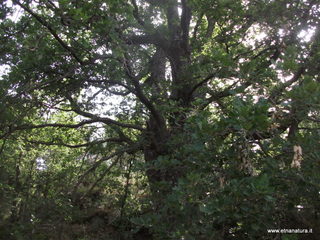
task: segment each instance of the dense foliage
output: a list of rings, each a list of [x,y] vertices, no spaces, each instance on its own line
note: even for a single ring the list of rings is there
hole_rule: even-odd
[[[320,130],[320,5],[314,0],[110,0],[13,0],[0,2],[0,63],[2,71],[0,85],[0,239],[186,239],[316,239],[320,232]],[[312,229],[313,233],[297,234],[282,234],[268,233],[268,229]]]

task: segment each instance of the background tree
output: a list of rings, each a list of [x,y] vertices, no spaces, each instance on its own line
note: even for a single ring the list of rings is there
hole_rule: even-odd
[[[132,229],[141,234],[146,231],[156,239],[274,239],[278,236],[266,233],[268,228],[308,228],[319,229],[319,174],[319,152],[314,145],[319,143],[319,42],[319,4],[315,1],[263,1],[245,0],[195,1],[189,0],[135,1],[67,1],[23,1],[13,0],[11,5],[7,2],[1,4],[1,64],[10,68],[1,79],[1,157],[6,174],[17,177],[19,170],[26,173],[31,160],[22,153],[35,151],[33,159],[45,159],[44,171],[32,169],[48,181],[48,185],[41,181],[40,187],[51,187],[55,201],[59,192],[64,194],[62,205],[66,206],[68,199],[77,205],[99,186],[99,192],[110,188],[113,180],[119,195],[112,207],[120,210],[118,226],[123,225],[126,214],[126,238],[134,237]],[[50,162],[54,162],[52,174],[58,176],[62,172],[67,184],[63,192],[50,175]],[[6,191],[21,192],[16,182],[4,182]],[[16,223],[14,210],[2,217]],[[16,8],[22,15],[14,22],[10,15]],[[27,177],[24,185],[29,192],[34,186]],[[31,218],[36,207],[28,206],[29,214],[24,223]],[[92,206],[111,194],[104,194],[100,200],[94,199],[88,204]],[[78,172],[80,158],[85,160]],[[146,191],[147,205],[141,192]],[[39,196],[43,199],[47,197],[43,191]],[[75,221],[76,216],[70,213],[71,218]],[[23,168],[20,162],[28,163]],[[146,177],[149,186],[144,186]],[[289,235],[293,239],[299,235]],[[44,220],[43,215],[36,218]]]

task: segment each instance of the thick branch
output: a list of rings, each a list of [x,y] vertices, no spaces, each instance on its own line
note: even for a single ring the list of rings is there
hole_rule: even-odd
[[[86,112],[81,110],[79,106],[76,103],[71,97],[67,97],[70,102],[72,106],[72,110],[80,115],[91,119],[92,121],[104,123],[108,125],[115,125],[120,127],[136,129],[142,131],[145,129],[140,126],[136,125],[127,123],[119,122],[115,120],[105,117],[100,117],[91,113]]]
[[[139,79],[135,76],[134,75],[129,62],[128,59],[124,59],[125,70],[127,75],[131,81],[135,89],[135,94],[138,98],[147,108],[155,119],[159,127],[163,128],[164,126],[165,128],[165,122],[163,118],[159,112],[157,111],[155,107],[152,103],[144,94],[141,88],[139,81]]]
[[[117,138],[110,138],[102,140],[90,142],[81,144],[76,144],[74,145],[61,142],[54,142],[38,141],[25,139],[25,141],[26,141],[33,144],[51,146],[61,146],[71,148],[78,148],[87,147],[108,142],[115,143],[119,143],[126,142],[126,140],[125,139]]]
[[[18,130],[35,129],[44,128],[48,127],[65,128],[78,128],[88,124],[94,123],[100,121],[92,120],[85,120],[87,121],[83,121],[76,124],[69,124],[55,123],[51,123],[35,125],[23,125],[11,128],[14,130]]]
[[[269,102],[276,103],[280,95],[286,88],[290,86],[294,83],[298,81],[305,72],[308,69],[314,67],[311,65],[310,67],[310,63],[313,57],[315,56],[319,49],[320,36],[320,32],[319,29],[315,29],[315,34],[313,37],[314,40],[311,46],[310,52],[309,53],[305,60],[300,66],[300,67],[294,75],[290,80],[283,83],[272,91],[269,98]]]
[[[249,81],[246,82],[240,86],[236,88],[232,89],[238,82],[238,81],[221,91],[213,93],[211,95],[209,98],[205,99],[205,103],[199,108],[202,109],[206,108],[209,104],[213,102],[232,95],[236,92],[242,91],[244,90],[251,85],[251,82]]]
[[[291,79],[283,83],[279,86],[274,89],[271,93],[268,100],[272,103],[276,103],[278,98],[279,98],[279,95],[282,94],[285,89],[290,86],[294,83],[298,81],[305,71],[305,67],[303,66],[298,69],[298,70]]]
[[[31,9],[26,6],[22,4],[18,1],[17,0],[13,0],[13,2],[20,6],[22,8],[36,19],[42,26],[46,27],[53,37],[58,41],[60,45],[70,53],[76,60],[76,61],[82,65],[85,63],[77,56],[77,55],[73,50],[73,49],[66,44],[58,35],[50,25],[38,15],[31,10]]]
[[[188,44],[189,36],[189,31],[190,23],[192,15],[191,14],[191,10],[187,5],[187,0],[183,0],[181,1],[182,5],[182,9],[181,22],[182,36],[183,40],[183,44],[188,51],[189,42]]]
[[[74,129],[82,127],[82,126],[97,122],[100,122],[96,120],[85,120],[87,121],[83,121],[76,124],[70,124],[54,123],[50,123],[35,125],[27,124],[15,126],[9,126],[9,130],[7,132],[0,136],[0,139],[4,138],[12,134],[13,132],[18,131],[32,129],[37,129],[50,127],[59,128],[69,128]]]
[[[99,177],[91,186],[88,191],[81,196],[79,200],[81,200],[85,198],[85,197],[89,195],[99,182],[103,180],[103,179],[110,171],[120,160],[121,159],[121,155],[118,155],[116,159],[105,169]]]
[[[126,152],[131,154],[136,151],[141,150],[141,146],[139,145],[135,145],[125,148],[121,149],[113,153],[108,156],[102,158],[95,162],[85,173],[80,176],[77,185],[75,186],[75,190],[76,190],[85,177],[92,172],[104,162],[109,160],[115,157],[123,154],[126,153]],[[110,167],[111,168],[115,163],[113,164],[111,164]]]
[[[133,11],[133,15],[134,17],[141,26],[143,27],[145,26],[145,22],[141,19],[139,12],[138,6],[136,0],[131,0],[131,2],[134,8]]]
[[[201,81],[198,83],[190,90],[189,95],[190,96],[194,95],[193,94],[197,89],[205,84],[217,75],[217,74],[221,69],[217,70],[216,72],[209,75]]]
[[[129,44],[155,44],[155,45],[159,43],[159,39],[157,35],[155,34],[151,35],[134,35],[126,36],[125,39],[126,43]]]
[[[192,36],[192,40],[195,41],[196,41],[197,34],[200,26],[202,22],[202,19],[204,15],[205,14],[201,13],[198,18],[195,25]]]
[[[212,36],[215,25],[215,22],[213,18],[209,16],[206,15],[207,21],[208,21],[208,25],[206,31],[206,38],[211,38]]]
[[[177,1],[167,1],[167,6],[168,4],[167,10],[167,14],[166,12],[168,23],[168,27],[170,34],[170,39],[173,40],[180,40],[181,29],[179,25],[179,18]]]

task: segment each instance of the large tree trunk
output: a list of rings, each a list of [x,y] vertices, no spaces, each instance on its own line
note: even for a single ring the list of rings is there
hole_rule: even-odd
[[[148,178],[151,192],[156,205],[162,205],[160,196],[165,197],[170,191],[174,183],[177,179],[170,171],[170,169],[162,169],[157,166],[157,162],[159,157],[161,156],[165,157],[170,155],[170,152],[168,148],[167,143],[169,140],[169,134],[167,130],[163,129],[159,129],[152,117],[148,122],[148,130],[146,138],[147,142],[144,151],[144,156],[147,167],[146,173]]]
[[[185,109],[189,107],[190,100],[188,94],[190,91],[190,80],[185,71],[189,62],[186,54],[182,53],[182,49],[178,48],[174,53],[167,53],[171,66],[172,76],[171,95],[167,97],[160,96],[159,99],[163,99],[158,102],[160,106],[164,98],[175,103],[169,114],[164,112],[162,115],[167,116],[166,126],[160,126],[152,116],[147,122],[146,143],[144,151],[145,162],[147,163],[148,167],[147,173],[152,193],[157,200],[159,195],[159,194],[163,197],[169,193],[176,184],[178,180],[183,174],[174,167],[170,168],[160,168],[155,167],[158,158],[161,156],[169,158],[174,157],[172,151],[178,146],[173,146],[173,143],[170,143],[171,138],[183,132],[186,115],[187,110],[181,111],[181,109]],[[160,74],[161,71],[165,72],[165,66],[158,63],[164,60],[159,61],[155,61],[156,67],[153,69],[155,73],[150,76],[157,76],[157,78],[153,80],[155,88],[159,86],[155,83],[158,83],[164,80],[160,76],[164,76],[164,74]],[[164,186],[164,189],[159,189],[159,185]],[[162,55],[161,57],[167,57]],[[163,67],[163,69],[158,69]]]
[[[172,139],[176,139],[178,135],[183,135],[184,127],[188,111],[190,111],[190,103],[192,99],[191,90],[194,84],[192,75],[189,70],[191,61],[188,35],[191,16],[190,9],[186,6],[186,1],[182,1],[182,6],[183,10],[180,18],[179,13],[178,1],[168,1],[167,10],[168,30],[169,34],[159,42],[151,63],[151,80],[153,92],[152,97],[153,101],[158,108],[160,114],[164,119],[164,126],[160,126],[155,119],[151,116],[147,122],[147,129],[145,137],[146,142],[144,152],[144,156],[147,167],[146,174],[148,178],[151,192],[154,200],[154,205],[155,209],[159,209],[166,204],[167,197],[171,194],[179,179],[185,176],[182,160],[182,156],[175,156],[175,150],[186,141],[182,138],[180,144]],[[162,167],[159,161],[160,156],[169,160],[169,164]],[[171,70],[171,79],[166,79],[166,72]],[[170,69],[166,69],[166,62],[170,62]],[[171,164],[172,159],[178,160]],[[161,109],[162,104],[167,107]],[[168,108],[168,101],[170,101],[170,107]],[[161,95],[155,92],[161,92]]]

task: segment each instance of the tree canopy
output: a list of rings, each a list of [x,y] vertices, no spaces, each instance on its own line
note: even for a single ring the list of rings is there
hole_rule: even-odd
[[[320,169],[320,77],[320,6],[317,0],[108,0],[13,0],[0,2],[0,63],[2,70],[0,82],[0,234],[5,239],[75,239],[279,239],[280,234],[268,233],[269,229],[306,229],[306,234],[283,234],[284,239],[317,239],[320,227],[319,213]]]

